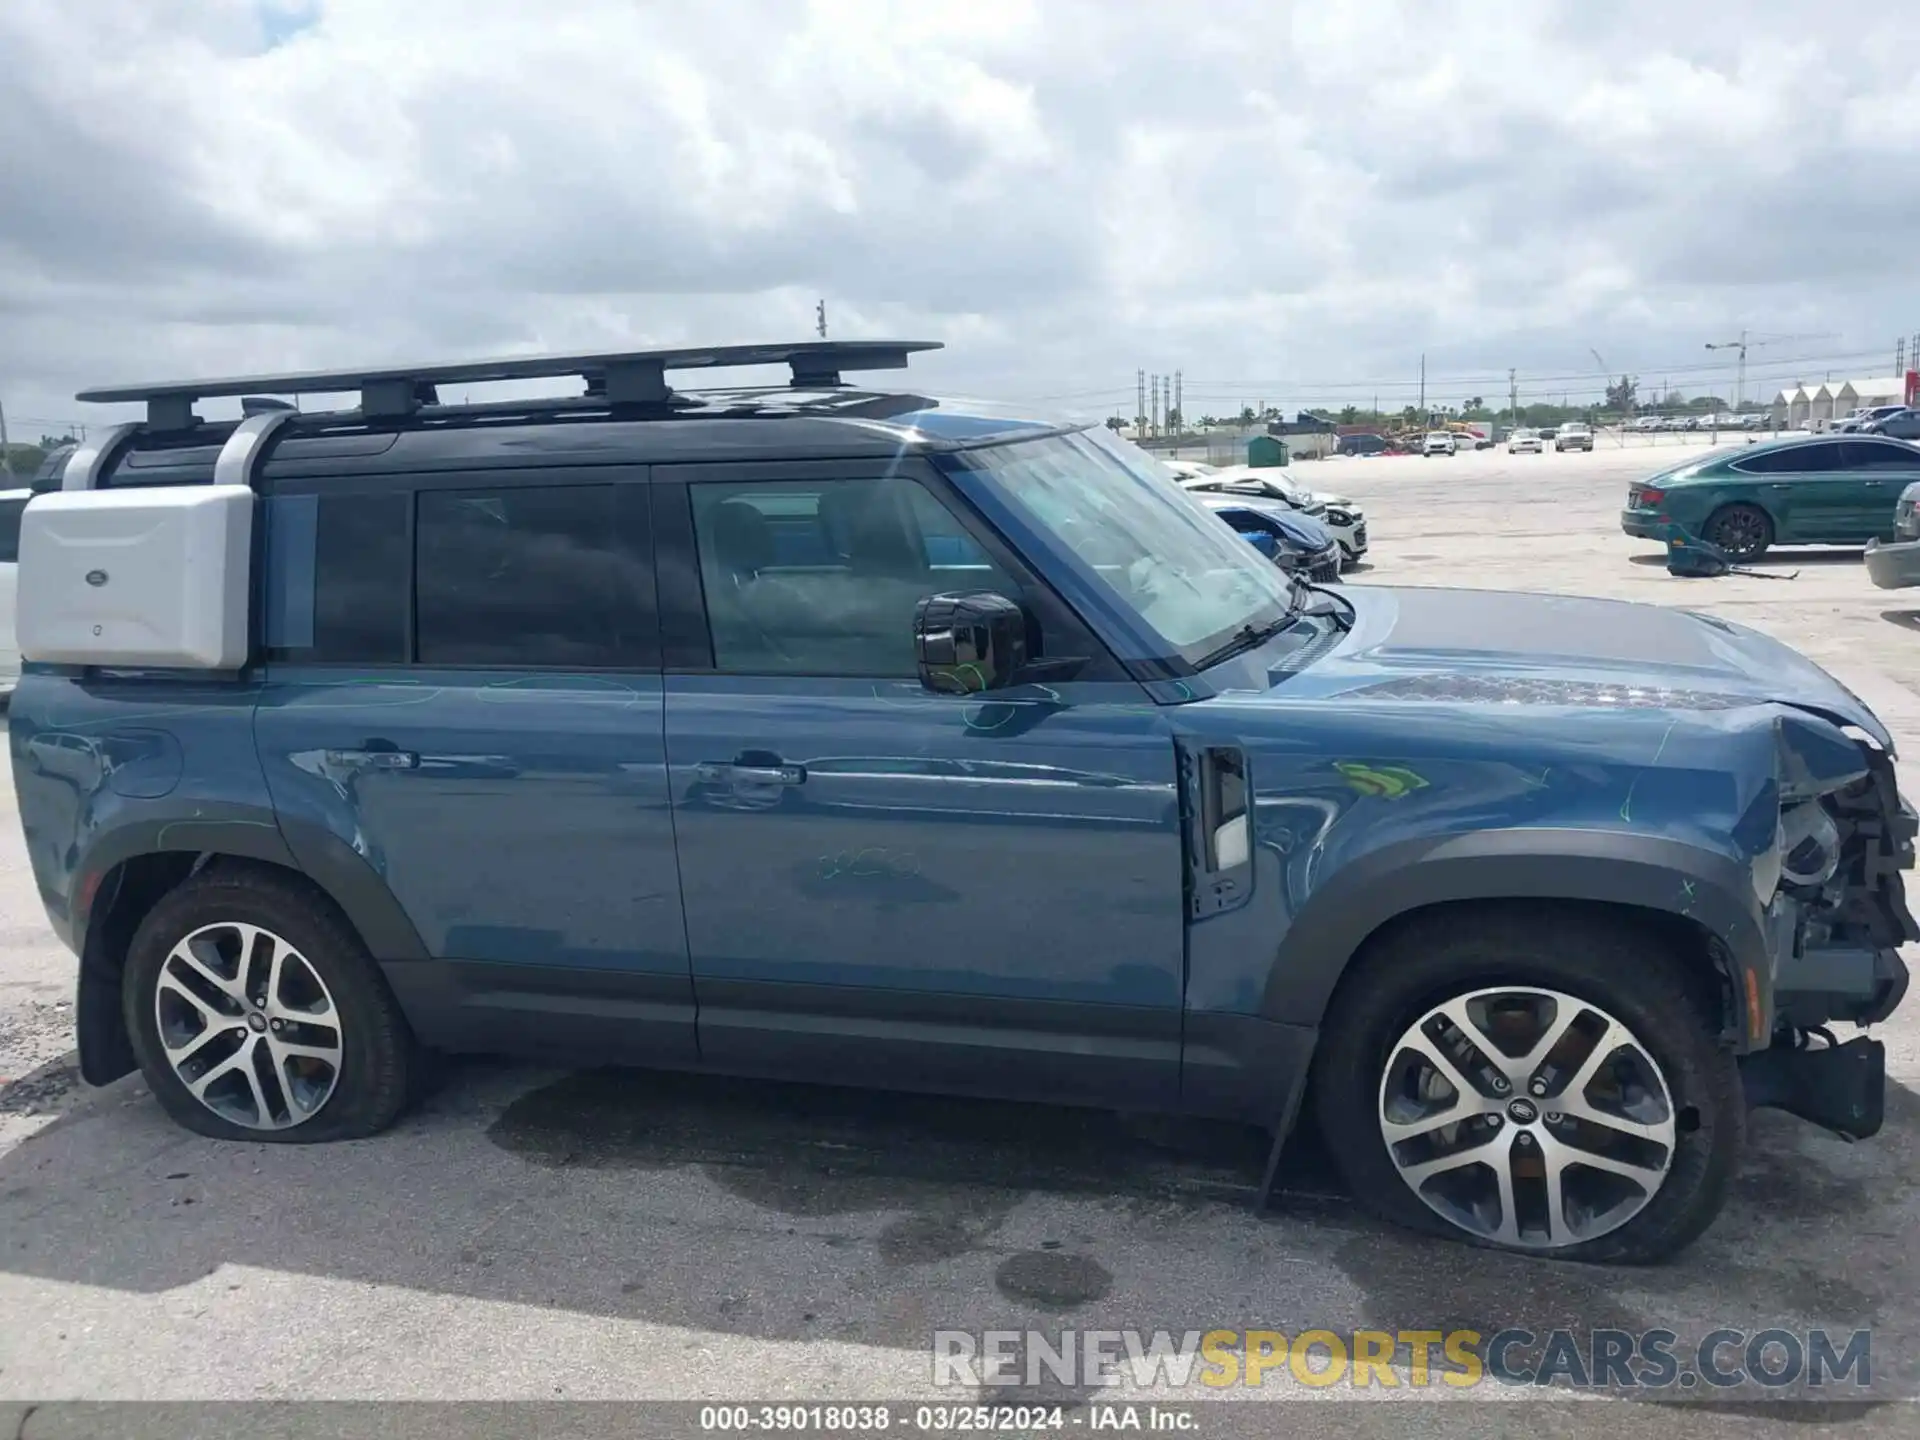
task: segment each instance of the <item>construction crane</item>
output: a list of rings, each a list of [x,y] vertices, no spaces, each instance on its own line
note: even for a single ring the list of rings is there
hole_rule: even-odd
[[[1749,332],[1743,329],[1738,339],[1725,342],[1707,342],[1705,348],[1711,351],[1733,349],[1738,351],[1738,364],[1733,407],[1737,410],[1743,401],[1747,351],[1752,348],[1792,342],[1826,340],[1837,338],[1833,332],[1814,334],[1750,337]]]

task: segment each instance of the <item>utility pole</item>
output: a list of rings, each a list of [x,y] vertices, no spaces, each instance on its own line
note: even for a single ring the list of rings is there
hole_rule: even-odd
[[[1424,351],[1420,356],[1419,405],[1423,426],[1427,421],[1426,386],[1426,365]]]
[[[1748,331],[1743,329],[1737,340],[1722,342],[1708,342],[1704,348],[1711,350],[1734,349],[1739,354],[1733,404],[1737,411],[1744,398],[1744,381],[1748,349],[1789,342],[1822,340],[1835,338],[1832,332],[1795,335],[1779,335],[1750,339]]]
[[[818,335],[824,339],[827,335],[827,319],[824,298],[817,301],[816,312],[816,327]]]
[[[1173,379],[1173,398],[1171,418],[1176,428],[1176,433],[1185,429],[1185,418],[1183,400],[1183,371],[1176,370]]]
[[[1510,425],[1517,428],[1518,424],[1517,383],[1517,369],[1509,368],[1509,375]]]
[[[1149,425],[1149,435],[1158,435],[1160,428],[1161,402],[1161,378],[1157,373],[1150,376]]]
[[[1738,353],[1737,376],[1734,397],[1734,406],[1737,411],[1742,401],[1744,392],[1744,377],[1747,352],[1749,345],[1748,332],[1744,328],[1740,333],[1739,340],[1726,342],[1708,342],[1705,347],[1709,350],[1736,349]]]
[[[1147,425],[1146,371],[1139,369],[1136,373],[1136,409],[1135,426],[1137,438],[1145,436]]]

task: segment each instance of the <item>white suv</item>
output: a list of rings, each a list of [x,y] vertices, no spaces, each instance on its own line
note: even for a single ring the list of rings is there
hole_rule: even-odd
[[[1560,426],[1554,437],[1554,448],[1557,453],[1576,448],[1590,453],[1593,449],[1594,438],[1592,430],[1586,425],[1575,421]]]
[[[1422,448],[1422,456],[1446,455],[1451,456],[1457,453],[1457,440],[1451,432],[1430,432],[1425,437]]]
[[[15,622],[19,539],[22,513],[34,493],[29,489],[0,490],[0,696],[11,695],[20,673],[20,661],[15,634]]]

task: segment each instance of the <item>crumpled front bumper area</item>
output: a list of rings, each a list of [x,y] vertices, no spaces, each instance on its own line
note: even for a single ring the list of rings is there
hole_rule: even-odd
[[[1755,1052],[1739,1058],[1741,1076],[1749,1107],[1780,1109],[1853,1141],[1877,1134],[1884,1120],[1885,1048],[1880,1042],[1862,1037],[1844,1044],[1779,1047]]]
[[[1774,979],[1775,1016],[1782,1025],[1803,1028],[1835,1021],[1869,1026],[1887,1019],[1906,996],[1910,976],[1898,948],[1920,937],[1905,895],[1905,872],[1914,869],[1920,814],[1899,795],[1890,757],[1874,754],[1868,779],[1831,799],[1828,805],[1844,832],[1837,904],[1822,906],[1808,916],[1799,936],[1782,951]]]

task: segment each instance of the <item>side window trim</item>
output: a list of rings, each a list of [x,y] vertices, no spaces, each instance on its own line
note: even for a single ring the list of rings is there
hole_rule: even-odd
[[[663,665],[667,674],[730,674],[716,669],[692,516],[692,483],[763,483],[900,478],[918,483],[945,509],[960,528],[1030,598],[1043,630],[1089,658],[1079,680],[1122,681],[1131,678],[1089,624],[957,493],[945,475],[919,456],[900,461],[874,460],[680,463],[653,467],[655,570],[658,586]],[[785,671],[786,678],[805,678]]]

